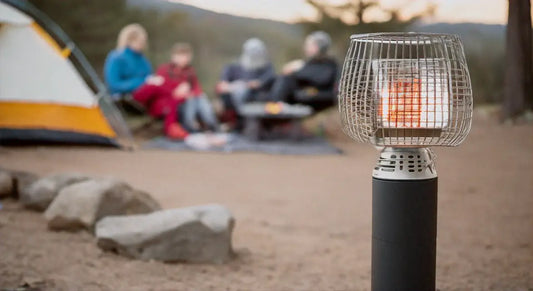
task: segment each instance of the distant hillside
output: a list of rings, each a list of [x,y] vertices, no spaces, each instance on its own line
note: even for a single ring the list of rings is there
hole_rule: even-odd
[[[301,35],[301,30],[296,26],[288,23],[265,19],[244,17],[222,13],[212,11],[181,3],[162,0],[127,0],[128,5],[139,8],[152,9],[162,12],[167,12],[178,11],[188,14],[191,20],[200,22],[206,20],[220,23],[221,24],[235,26],[241,29],[250,30],[257,28],[263,29],[267,28],[270,30],[283,31],[283,33],[297,37]]]
[[[461,38],[467,51],[475,50],[477,52],[485,54],[491,54],[495,51],[502,51],[504,47],[505,33],[505,25],[494,25],[475,23],[434,23],[436,24],[417,25],[412,27],[414,31],[441,33],[450,33],[459,35]]]
[[[418,25],[413,27],[413,30],[417,31],[428,32],[451,33],[459,35],[463,41],[464,45],[468,49],[484,50],[491,49],[501,49],[504,43],[505,35],[505,25],[495,25],[475,23],[437,23],[435,24]],[[484,46],[487,42],[498,43],[498,48]]]
[[[179,11],[188,15],[191,21],[196,22],[201,22],[208,21],[230,26],[236,28],[236,32],[241,33],[242,30],[249,32],[255,29],[262,30],[266,29],[270,31],[283,32],[284,35],[295,37],[302,37],[302,31],[298,25],[265,19],[251,18],[216,12],[181,3],[162,0],[127,0],[128,5],[139,8],[152,9],[162,12],[166,12]],[[412,26],[412,31],[451,33],[458,34],[466,43],[470,42],[470,38],[476,39],[480,37],[489,38],[503,39],[505,32],[505,25],[498,25],[475,23],[442,23],[426,24],[420,23]]]
[[[472,23],[437,23],[433,24],[427,24],[417,25],[413,28],[417,28],[421,31],[432,32],[453,33],[458,34],[462,37],[467,37],[478,34],[489,35],[497,37],[503,37],[505,30],[505,25],[490,24]]]

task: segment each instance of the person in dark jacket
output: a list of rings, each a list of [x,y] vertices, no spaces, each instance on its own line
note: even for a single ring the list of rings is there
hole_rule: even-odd
[[[327,54],[331,43],[330,35],[322,31],[312,32],[306,39],[304,46],[305,61],[301,60],[297,60],[290,62],[283,67],[282,74],[275,82],[272,89],[272,99],[286,102],[290,104],[303,104],[311,106],[315,111],[320,111],[334,105],[338,68],[336,61]]]
[[[224,119],[235,119],[243,105],[248,102],[259,101],[267,101],[269,97],[269,93],[276,76],[274,68],[270,61],[267,49],[263,41],[257,38],[250,38],[243,45],[242,54],[239,61],[228,65],[224,68],[219,82],[216,89],[222,100],[224,107]]]

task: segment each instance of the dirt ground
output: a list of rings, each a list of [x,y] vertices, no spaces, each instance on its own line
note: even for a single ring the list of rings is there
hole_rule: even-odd
[[[234,246],[239,256],[226,265],[198,265],[135,261],[99,251],[93,237],[87,233],[56,233],[47,231],[45,221],[41,214],[20,209],[14,202],[4,201],[4,208],[0,212],[0,289],[27,284],[53,290],[250,290],[254,291],[313,290],[370,290],[371,171],[378,153],[368,145],[338,142],[347,154],[339,156],[277,156],[249,153],[229,154],[181,153],[154,150],[130,152],[98,148],[70,147],[0,148],[0,166],[31,171],[41,175],[71,171],[100,176],[114,176],[150,193],[166,208],[217,202],[229,206],[235,217]],[[533,290],[532,276],[533,144],[533,126],[497,126],[484,122],[475,122],[473,132],[461,147],[436,149],[440,188],[439,196],[437,286],[439,290],[514,291]]]

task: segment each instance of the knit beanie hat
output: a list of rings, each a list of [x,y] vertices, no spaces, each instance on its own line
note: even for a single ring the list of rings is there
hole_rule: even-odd
[[[323,31],[316,31],[310,34],[309,34],[307,38],[314,42],[319,48],[320,54],[324,55],[325,54],[326,54],[328,50],[331,45],[331,38],[328,33],[327,33]]]
[[[261,68],[268,64],[269,60],[268,52],[266,47],[263,41],[257,38],[251,38],[246,41],[243,46],[242,54],[240,60],[241,65],[247,70],[253,70]]]

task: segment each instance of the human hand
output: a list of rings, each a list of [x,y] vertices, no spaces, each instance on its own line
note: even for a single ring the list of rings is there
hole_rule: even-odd
[[[282,72],[283,75],[288,75],[293,73],[301,69],[304,65],[304,61],[302,60],[295,60],[288,63],[283,67]]]
[[[190,94],[191,90],[191,88],[190,84],[185,82],[186,83],[182,83],[173,90],[173,96],[179,98],[188,98]]]
[[[218,85],[218,90],[222,93],[229,93],[231,91],[231,87],[230,83],[225,81],[220,81]]]
[[[164,78],[162,76],[154,75],[150,75],[145,79],[145,83],[151,85],[157,86],[161,86],[164,82]]]
[[[240,92],[247,89],[248,87],[248,85],[246,81],[242,80],[238,80],[231,83],[230,84],[230,91],[233,92]]]
[[[261,82],[258,80],[252,80],[247,82],[247,86],[251,89],[256,89],[260,87],[261,86]]]

